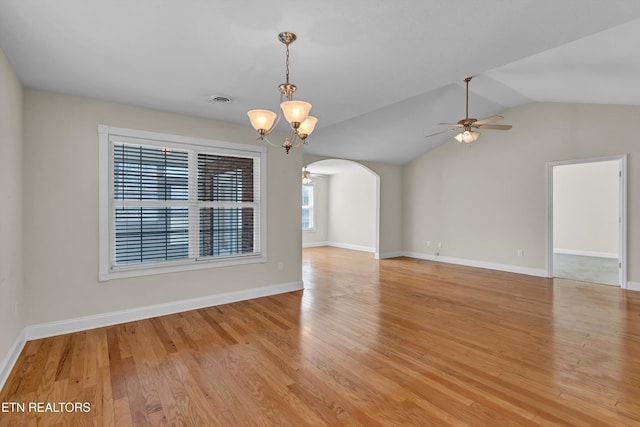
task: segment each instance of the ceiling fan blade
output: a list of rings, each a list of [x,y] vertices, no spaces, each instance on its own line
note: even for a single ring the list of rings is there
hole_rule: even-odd
[[[510,125],[496,125],[492,124],[484,125],[479,125],[474,124],[473,126],[481,129],[485,129],[504,130],[508,130],[512,128],[512,126]]]
[[[431,134],[424,136],[426,137],[430,137],[445,133],[460,129],[457,127],[454,128],[448,129],[446,130]]]
[[[474,125],[480,125],[491,122],[499,120],[504,118],[504,117],[499,115],[495,115],[484,119],[479,120],[475,122],[474,121]]]
[[[439,125],[447,125],[452,126],[461,127],[463,126],[457,123],[436,123]]]

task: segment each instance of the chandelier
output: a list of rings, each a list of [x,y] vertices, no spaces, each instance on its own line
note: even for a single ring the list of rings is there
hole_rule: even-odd
[[[284,142],[281,146],[288,155],[291,148],[300,148],[306,141],[306,139],[313,131],[317,122],[317,118],[309,115],[312,105],[304,101],[297,101],[292,99],[294,92],[298,89],[295,85],[289,82],[289,45],[297,39],[296,35],[291,32],[283,32],[278,35],[279,41],[286,45],[286,82],[279,85],[280,97],[280,112],[277,114],[269,110],[256,109],[247,112],[252,126],[258,131],[259,135],[257,140],[263,140],[273,146],[279,146],[272,143],[266,138],[277,126],[283,114],[289,124],[292,130],[290,137],[286,138]]]

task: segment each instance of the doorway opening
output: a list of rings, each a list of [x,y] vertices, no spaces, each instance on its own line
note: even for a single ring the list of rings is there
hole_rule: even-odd
[[[369,168],[357,162],[340,159],[325,159],[305,165],[306,170],[310,175],[311,180],[308,184],[306,200],[303,188],[303,247],[330,246],[373,253],[374,258],[379,258],[379,246],[380,176]],[[306,222],[312,215],[313,217],[313,227],[304,227]],[[305,206],[313,206],[313,214],[305,212]]]
[[[618,286],[626,289],[626,155],[547,163],[548,183],[548,276]]]

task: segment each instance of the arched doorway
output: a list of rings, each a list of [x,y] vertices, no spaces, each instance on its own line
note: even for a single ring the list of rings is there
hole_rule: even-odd
[[[379,258],[380,194],[380,178],[377,173],[357,162],[340,159],[326,159],[311,163],[305,166],[312,177],[307,189],[303,189],[303,226],[303,247],[322,246],[332,246],[374,253],[375,258]]]

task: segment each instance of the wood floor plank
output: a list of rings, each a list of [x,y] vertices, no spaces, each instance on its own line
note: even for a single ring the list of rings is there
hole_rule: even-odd
[[[587,425],[636,426],[640,422],[640,293],[568,280],[554,280],[407,258],[376,260],[370,254],[334,248],[308,248],[303,255],[304,290],[201,309],[28,342],[0,394],[0,402],[89,402],[92,412],[0,412],[0,426],[141,426],[146,425],[227,426],[279,425],[348,426],[442,425],[471,426],[560,426]]]
[[[190,425],[196,425],[219,426],[224,425],[225,413],[228,408],[221,408],[211,405],[206,389],[204,390],[198,386],[198,371],[189,371],[190,359],[194,358],[191,352],[181,352],[176,354],[171,355],[170,358],[173,362],[172,367],[174,374],[174,383],[171,388],[180,404],[180,411],[188,421]]]
[[[220,339],[221,339],[228,345],[232,345],[237,344],[237,340],[230,335],[209,313],[207,309],[201,309],[197,311],[203,319],[208,323],[212,330],[216,332]]]
[[[50,371],[52,376],[51,383],[55,380],[61,352],[68,337],[62,336],[58,336],[42,340],[42,344],[38,352],[29,357],[28,366],[23,367],[24,377],[20,387],[24,384],[23,393],[28,393],[37,391],[41,387],[43,373]]]
[[[168,333],[161,319],[154,317],[149,320],[153,327],[155,333],[162,344],[164,348],[164,351],[168,354],[176,352],[176,345],[171,338]]]

